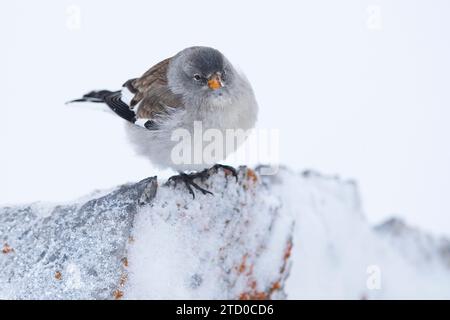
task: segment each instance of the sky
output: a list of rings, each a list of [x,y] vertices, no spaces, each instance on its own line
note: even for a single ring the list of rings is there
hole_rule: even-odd
[[[441,234],[450,235],[450,150],[448,146],[450,115],[450,5],[448,1],[367,0],[271,1],[103,1],[17,0],[3,3],[0,13],[0,91],[2,99],[0,122],[0,205],[38,201],[68,201],[98,189],[104,189],[157,174],[165,178],[170,172],[159,172],[145,159],[137,157],[127,141],[122,121],[105,113],[91,110],[90,106],[67,106],[63,103],[94,89],[118,89],[127,79],[139,76],[154,64],[190,45],[212,46],[223,52],[231,62],[245,72],[253,87],[260,107],[257,128],[278,129],[280,162],[299,172],[308,169],[357,181],[367,218],[375,224],[394,214],[404,218],[413,225]]]

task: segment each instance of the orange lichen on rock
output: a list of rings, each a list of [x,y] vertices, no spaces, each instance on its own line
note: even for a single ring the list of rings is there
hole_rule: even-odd
[[[122,275],[119,282],[119,286],[123,287],[125,284],[127,280],[127,278],[128,278],[126,274],[122,274]]]
[[[3,245],[2,252],[3,254],[7,254],[15,251],[14,250],[12,247],[11,247],[6,243]]]
[[[289,239],[284,253],[283,259],[283,263],[281,268],[281,272],[282,274],[285,270],[292,252],[293,242],[292,244],[292,239]]]
[[[265,292],[257,291],[255,292],[247,292],[243,293],[239,296],[239,300],[267,300],[270,298]]]
[[[257,290],[257,281],[253,280],[249,282],[249,286],[250,290],[240,294],[239,299],[242,300],[266,300],[271,299],[272,294],[276,291],[280,290],[282,288],[281,283],[281,279],[276,281],[272,284],[270,288],[265,291],[263,291]]]
[[[123,272],[120,278],[118,286],[119,289],[116,289],[113,293],[114,298],[117,300],[122,298],[124,294],[122,290],[119,290],[124,287],[128,279],[128,276],[126,272]]]
[[[123,291],[119,290],[115,290],[113,293],[114,299],[117,300],[121,299],[122,298],[124,294],[123,295]]]
[[[247,174],[246,172],[247,180],[254,182],[252,183],[256,183],[256,182],[258,179],[257,175],[254,170],[250,169],[247,169]]]
[[[247,259],[248,255],[246,254],[245,254],[242,259],[242,261],[240,265],[236,268],[238,272],[239,273],[243,273],[246,269],[247,265],[246,267]]]
[[[249,255],[245,254],[242,258],[241,263],[235,268],[240,276],[244,276],[247,282],[248,290],[240,294],[239,297],[240,300],[265,300],[270,299],[270,292],[269,294],[263,291],[259,291],[257,282],[253,276],[253,269],[254,265],[248,262]]]
[[[245,175],[245,179],[242,184],[242,187],[245,189],[243,190],[247,190],[255,186],[258,179],[258,177],[255,171],[251,169],[248,168],[246,171]]]
[[[279,281],[275,281],[277,282],[274,282],[270,290],[271,293],[277,290],[281,289],[281,285]]]
[[[244,255],[240,264],[236,269],[240,275],[242,274],[246,277],[247,285],[247,290],[239,295],[239,300],[266,300],[271,299],[273,294],[277,291],[281,290],[285,276],[286,271],[289,259],[290,258],[293,245],[292,242],[292,238],[287,241],[286,247],[283,253],[281,266],[278,279],[277,279],[268,286],[264,285],[263,289],[259,288],[257,282],[253,276],[253,264],[249,264],[248,260],[248,254]]]
[[[285,250],[284,259],[285,261],[288,260],[291,255],[292,247],[293,247],[292,240],[289,240],[287,246]]]
[[[239,300],[250,300],[250,296],[249,293],[248,293],[244,292],[246,293],[241,293],[239,297]]]
[[[281,285],[280,280],[274,282],[272,285],[266,292],[257,290],[257,283],[255,280],[251,280],[249,284],[250,290],[246,292],[240,294],[239,299],[242,300],[266,300],[271,299],[272,294],[276,291],[281,289]]]
[[[56,271],[54,277],[56,278],[54,279],[61,280],[62,279],[62,275],[60,271]]]

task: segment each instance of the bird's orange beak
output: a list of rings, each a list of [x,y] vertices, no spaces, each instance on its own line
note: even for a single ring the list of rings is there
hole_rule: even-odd
[[[220,88],[223,86],[222,81],[220,75],[216,74],[213,74],[208,80],[207,84],[210,89],[215,90]]]

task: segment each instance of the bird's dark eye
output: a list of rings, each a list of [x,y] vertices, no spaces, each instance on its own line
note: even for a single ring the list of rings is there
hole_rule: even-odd
[[[198,74],[195,74],[194,77],[195,80],[199,81],[203,78]]]

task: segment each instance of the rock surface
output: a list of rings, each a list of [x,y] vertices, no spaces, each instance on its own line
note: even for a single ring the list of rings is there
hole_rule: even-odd
[[[125,185],[103,194],[95,193],[86,198],[62,205],[46,205],[39,203],[23,206],[0,208],[0,298],[25,299],[212,299],[348,298],[353,299],[400,298],[450,298],[450,245],[447,239],[439,239],[412,228],[395,218],[373,229],[363,215],[356,184],[333,177],[325,177],[313,172],[295,173],[283,167],[276,176],[262,176],[256,171],[243,167],[239,171],[238,183],[228,171],[209,170],[207,178],[197,183],[213,192],[214,196],[197,193],[194,200],[183,185],[168,184],[158,185],[156,177]]]
[[[51,207],[34,204],[18,207],[7,207],[0,209],[0,240],[3,244],[3,250],[0,256],[0,298],[37,299],[109,299],[120,281],[127,243],[140,202],[153,197],[156,190],[156,178],[148,178],[136,184],[123,186],[107,195],[72,204]]]

